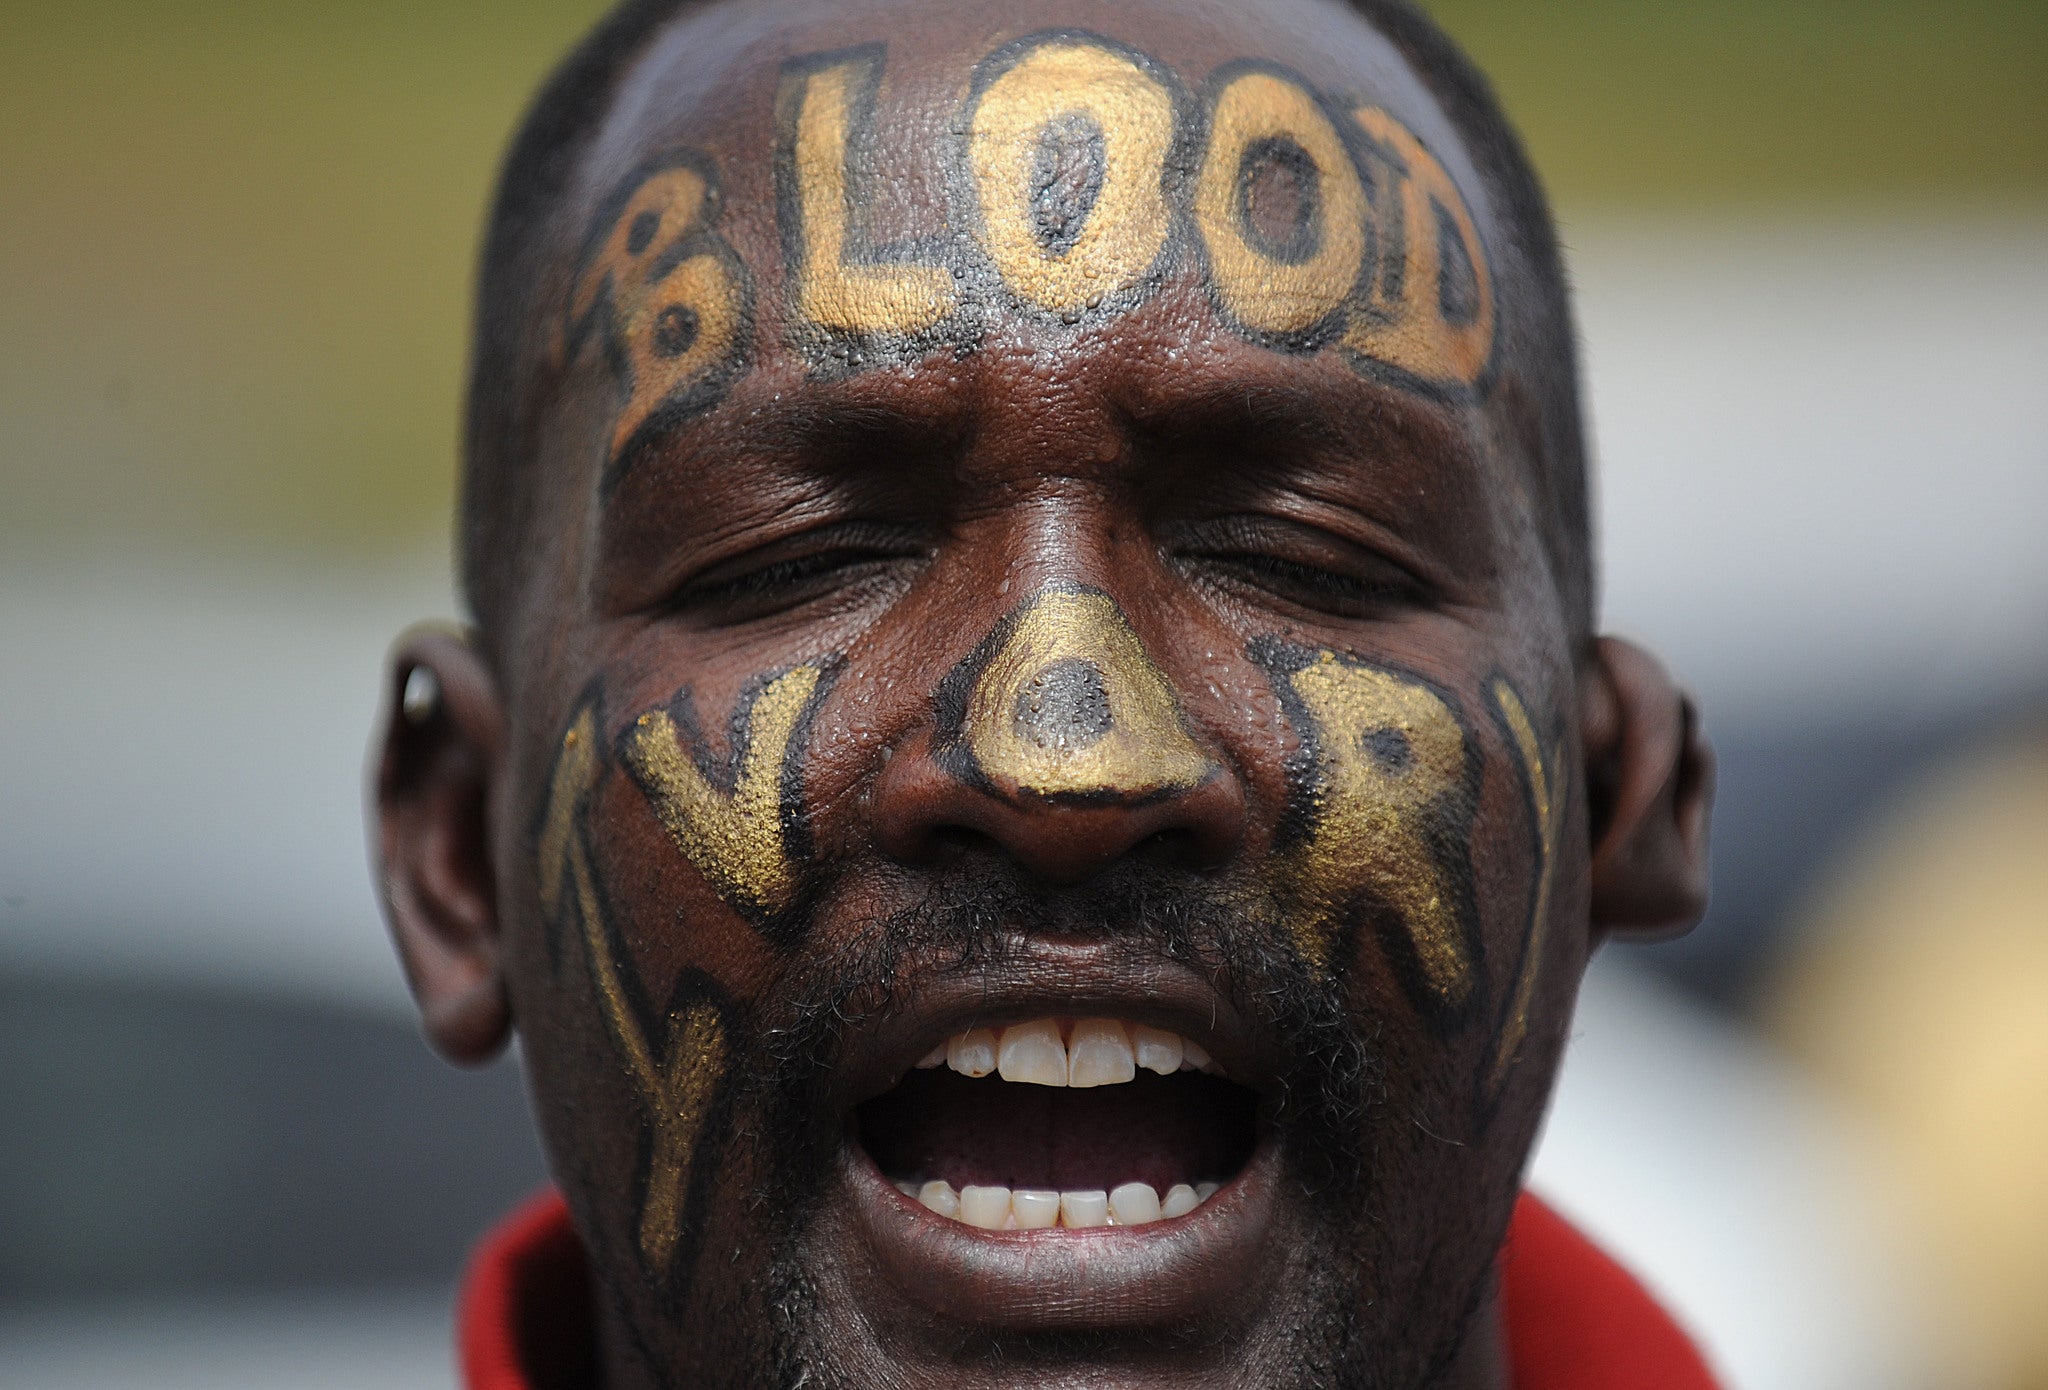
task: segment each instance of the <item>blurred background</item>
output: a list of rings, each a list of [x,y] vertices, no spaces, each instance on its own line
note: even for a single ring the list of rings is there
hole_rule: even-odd
[[[543,1176],[514,1063],[463,1075],[427,1055],[381,932],[364,864],[359,783],[384,643],[413,618],[454,614],[447,543],[470,265],[493,165],[526,94],[600,6],[590,0],[7,2],[0,66],[0,1029],[0,1382],[12,1387],[451,1386],[448,1292],[474,1234]],[[1492,73],[1554,190],[1577,283],[1601,471],[1606,623],[1660,650],[1698,693],[1723,756],[1713,910],[1689,939],[1602,955],[1532,1180],[1649,1277],[1739,1387],[2048,1388],[2048,16],[2042,0],[1439,1],[1436,11]]]

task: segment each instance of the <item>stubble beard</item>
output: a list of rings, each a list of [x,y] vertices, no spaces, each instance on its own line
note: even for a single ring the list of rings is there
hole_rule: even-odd
[[[1137,869],[1091,884],[1085,896],[1062,897],[999,874],[932,888],[919,904],[887,915],[829,950],[807,952],[755,1016],[762,1020],[732,1113],[761,1176],[745,1203],[754,1217],[754,1249],[769,1252],[758,1281],[705,1262],[689,1276],[714,1284],[691,1301],[715,1326],[692,1341],[706,1356],[686,1383],[815,1390],[866,1390],[877,1347],[843,1343],[866,1330],[858,1316],[837,1324],[813,1237],[836,1158],[837,1132],[820,1133],[820,1095],[844,1034],[901,1004],[915,985],[947,972],[971,973],[997,963],[1039,931],[1114,942],[1138,963],[1169,961],[1201,970],[1247,1018],[1280,1041],[1280,1055],[1296,1059],[1267,1115],[1287,1154],[1287,1179],[1320,1216],[1293,1256],[1294,1285],[1257,1331],[1208,1351],[1224,1380],[1282,1390],[1428,1390],[1458,1361],[1492,1286],[1491,1249],[1461,1275],[1417,1244],[1437,1221],[1436,1213],[1401,1211],[1398,1193],[1374,1202],[1390,1125],[1410,1123],[1392,1112],[1384,1065],[1330,983],[1315,978],[1291,947],[1273,904]],[[1147,1352],[1188,1352],[1165,1337],[1154,1345],[1093,1335],[980,1337],[963,1342],[961,1352],[989,1373],[1008,1367],[1019,1383],[1077,1380],[1139,1362]]]

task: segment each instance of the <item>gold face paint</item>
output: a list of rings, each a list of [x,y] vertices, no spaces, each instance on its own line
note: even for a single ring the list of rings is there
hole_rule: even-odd
[[[968,160],[980,218],[979,240],[1006,285],[1017,298],[1051,312],[1084,310],[1136,285],[1154,268],[1172,223],[1161,180],[1177,124],[1174,97],[1166,83],[1128,55],[1093,41],[1063,38],[1036,43],[1001,69],[974,98],[969,117]]]
[[[1521,962],[1486,1083],[1486,1102],[1497,1098],[1518,1056],[1529,1027],[1529,1012],[1544,953],[1556,848],[1560,836],[1563,803],[1554,793],[1550,770],[1559,764],[1554,755],[1547,768],[1538,735],[1519,697],[1505,678],[1496,678],[1491,687],[1496,706],[1512,737],[1523,766],[1538,851],[1537,879]]]
[[[1302,84],[1272,71],[1254,68],[1227,79],[1214,97],[1208,141],[1194,190],[1194,216],[1208,253],[1212,290],[1227,318],[1256,335],[1291,337],[1313,332],[1344,305],[1359,277],[1366,247],[1367,203],[1358,172],[1329,115]],[[1293,186],[1282,215],[1289,225],[1275,236],[1257,200],[1279,198],[1283,181]]]
[[[1188,734],[1177,698],[1113,599],[1099,590],[1056,585],[1040,592],[1009,617],[935,692],[940,728],[939,759],[972,781],[1035,796],[1138,801],[1196,785],[1212,774],[1215,766]]]
[[[1080,34],[1028,39],[989,58],[972,82],[951,199],[920,245],[878,246],[869,227],[872,185],[891,176],[874,121],[886,50],[881,43],[795,59],[784,66],[776,95],[775,184],[792,339],[817,364],[855,368],[882,343],[968,351],[990,320],[963,308],[961,287],[1000,282],[1016,302],[1063,316],[1128,310],[1193,242],[1173,235],[1176,216],[1188,218],[1200,240],[1211,297],[1225,322],[1254,343],[1309,352],[1334,341],[1357,363],[1389,368],[1413,385],[1435,391],[1480,389],[1492,362],[1498,320],[1491,267],[1469,207],[1443,165],[1388,112],[1362,105],[1341,116],[1301,78],[1245,60],[1212,74],[1207,124],[1192,130],[1172,76],[1144,55]],[[565,361],[597,336],[626,396],[611,435],[613,474],[664,430],[718,402],[747,368],[753,335],[752,276],[720,233],[717,170],[701,153],[678,150],[635,174],[599,216],[574,280],[563,344]]]
[[[881,44],[800,60],[786,66],[776,99],[778,200],[793,309],[799,320],[830,331],[856,335],[914,335],[930,330],[954,311],[957,297],[951,272],[940,266],[887,258],[869,245],[861,230],[866,205],[863,172],[878,154],[872,120],[884,57]]]
[[[616,218],[578,273],[571,302],[564,356],[572,357],[593,330],[598,330],[615,367],[623,374],[627,398],[614,426],[610,447],[615,468],[622,465],[639,444],[685,416],[714,404],[745,367],[751,324],[751,283],[742,263],[714,229],[719,209],[715,174],[708,160],[684,151],[639,174],[615,200]]]
[[[554,770],[539,839],[538,877],[544,909],[558,930],[566,930],[572,916],[580,930],[607,1029],[645,1106],[650,1130],[649,1159],[635,1241],[647,1270],[658,1277],[669,1275],[684,1233],[690,1226],[688,1209],[700,1170],[700,1144],[722,1095],[728,1070],[729,1044],[718,990],[694,971],[678,984],[663,1023],[659,1047],[651,1043],[637,1013],[603,909],[582,822],[601,769],[593,707],[585,705],[564,735]]]
[[[1352,351],[1438,386],[1471,387],[1480,380],[1491,360],[1495,330],[1495,303],[1489,265],[1470,212],[1444,168],[1407,129],[1382,110],[1362,105],[1352,115],[1367,138],[1370,165],[1377,171],[1383,194],[1378,220],[1381,249],[1375,271],[1355,301],[1342,344]]]
[[[1465,731],[1444,696],[1418,680],[1334,654],[1266,643],[1252,653],[1270,670],[1302,746],[1296,769],[1300,841],[1284,854],[1294,933],[1304,957],[1321,969],[1334,962],[1339,929],[1367,901],[1390,913],[1399,932],[1397,964],[1432,1018],[1455,1016],[1471,999],[1476,952],[1466,833],[1475,802]]]
[[[801,834],[801,761],[808,722],[826,689],[823,667],[807,664],[776,677],[762,686],[734,721],[732,762],[725,770],[709,766],[686,691],[672,707],[642,714],[625,736],[622,747],[625,762],[675,844],[726,902],[760,922],[770,921],[793,904],[799,885],[792,841]]]

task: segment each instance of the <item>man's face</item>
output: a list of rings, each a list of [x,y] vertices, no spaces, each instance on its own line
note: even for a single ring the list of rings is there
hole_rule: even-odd
[[[598,1267],[620,1383],[1410,1385],[1477,1374],[1491,1268],[1585,954],[1585,851],[1568,640],[1513,433],[1497,426],[1499,219],[1450,123],[1390,47],[1338,7],[1291,1],[1258,11],[1145,4],[842,4],[722,10],[664,34],[632,71],[575,183],[553,316],[536,330],[556,373],[530,578],[506,641],[509,770],[495,846],[511,1003],[556,1170]]]

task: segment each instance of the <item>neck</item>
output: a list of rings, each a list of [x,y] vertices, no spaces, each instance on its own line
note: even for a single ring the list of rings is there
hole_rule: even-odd
[[[1434,1390],[1513,1390],[1506,1352],[1506,1342],[1497,1284],[1489,1292],[1475,1315],[1468,1335]]]

